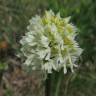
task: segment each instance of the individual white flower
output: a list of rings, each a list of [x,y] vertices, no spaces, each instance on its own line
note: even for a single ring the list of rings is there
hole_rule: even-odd
[[[20,41],[20,42],[22,46],[21,50],[26,59],[24,64],[28,66],[30,66],[31,64],[32,69],[36,69],[35,70],[39,69],[47,72],[48,73],[52,73],[53,70],[58,71],[62,69],[63,68],[65,75],[67,72],[67,68],[69,67],[73,73],[74,71],[74,67],[76,67],[76,66],[75,62],[82,52],[82,50],[79,46],[75,39],[75,38],[77,34],[77,28],[71,23],[70,22],[70,17],[65,18],[61,18],[60,15],[60,13],[57,13],[56,16],[52,10],[45,12],[44,16],[41,17],[37,15],[30,20],[30,23],[28,27],[27,26],[28,31],[22,38]]]

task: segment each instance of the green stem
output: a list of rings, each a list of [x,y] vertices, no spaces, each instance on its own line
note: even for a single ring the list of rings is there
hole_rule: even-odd
[[[51,79],[51,75],[49,73],[46,80],[46,85],[45,92],[45,96],[50,96],[50,94],[51,88],[50,90],[51,86],[50,83]]]
[[[55,76],[56,75],[54,71],[51,76],[51,83],[50,81],[51,85],[50,96],[53,96],[54,92],[54,88]]]
[[[56,88],[54,96],[59,96],[60,88],[61,83],[62,81],[62,76],[63,78],[62,74],[63,75],[62,73],[64,72],[60,72],[58,78]]]

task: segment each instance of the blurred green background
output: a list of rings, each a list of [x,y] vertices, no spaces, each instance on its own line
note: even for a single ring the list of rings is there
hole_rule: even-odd
[[[71,21],[77,26],[78,30],[78,37],[76,38],[80,45],[84,50],[82,55],[80,58],[80,62],[79,67],[77,71],[74,75],[70,76],[72,75],[65,76],[62,86],[61,95],[59,96],[96,96],[96,0],[0,0],[0,65],[1,67],[4,62],[4,64],[7,62],[8,58],[16,54],[19,50],[20,45],[19,44],[20,37],[23,36],[26,31],[26,27],[29,23],[29,19],[36,14],[38,14],[42,15],[44,12],[44,10],[48,10],[51,9],[55,12],[60,12],[62,17],[71,16]]]

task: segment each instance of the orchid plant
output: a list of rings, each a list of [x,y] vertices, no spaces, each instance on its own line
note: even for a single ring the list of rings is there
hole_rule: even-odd
[[[68,70],[66,69],[70,68],[71,72],[74,72],[74,67],[77,67],[76,62],[78,58],[82,52],[82,50],[79,46],[75,38],[76,37],[78,33],[77,32],[77,28],[71,23],[70,22],[70,17],[62,18],[60,15],[60,13],[55,14],[52,10],[48,11],[45,11],[45,13],[43,16],[39,16],[37,15],[29,21],[30,23],[28,27],[27,26],[28,32],[25,33],[25,34],[20,41],[21,46],[21,50],[23,54],[23,55],[26,59],[25,60],[24,65],[29,66],[31,66],[32,70],[40,70],[47,74],[52,73],[54,72],[52,71],[56,71],[58,72],[62,69],[63,69],[63,73],[66,74]]]

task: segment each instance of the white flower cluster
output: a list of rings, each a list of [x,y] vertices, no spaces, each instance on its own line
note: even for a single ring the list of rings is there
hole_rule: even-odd
[[[70,68],[73,73],[73,67],[76,66],[75,63],[77,59],[80,55],[82,53],[82,49],[80,48],[79,48],[78,44],[75,39],[75,37],[77,34],[77,30],[75,26],[71,23],[69,23],[70,17],[65,18],[61,18],[59,13],[55,15],[53,11],[51,9],[50,11],[46,11],[44,16],[41,17],[39,16],[32,17],[32,18],[28,27],[28,32],[23,37],[20,42],[22,46],[21,50],[23,54],[26,58],[25,63],[23,63],[27,65],[28,66],[32,65],[31,66],[33,70],[40,69],[46,71],[47,73],[51,73],[52,71],[53,70],[58,71],[62,69],[63,67],[65,73],[67,72],[67,68]]]

